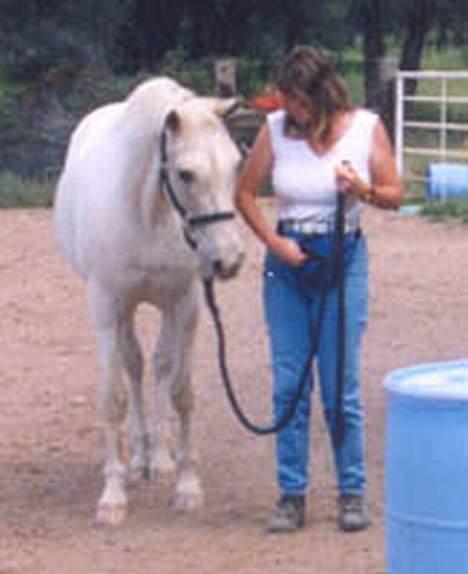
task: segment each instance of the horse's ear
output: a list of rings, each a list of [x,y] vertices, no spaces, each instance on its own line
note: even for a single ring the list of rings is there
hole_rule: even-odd
[[[178,113],[174,110],[173,110],[168,113],[165,122],[166,127],[173,132],[176,133],[180,131],[181,123],[180,117]]]
[[[221,98],[217,97],[207,98],[207,100],[212,108],[214,113],[223,118],[227,117],[245,104],[245,100],[241,97]]]

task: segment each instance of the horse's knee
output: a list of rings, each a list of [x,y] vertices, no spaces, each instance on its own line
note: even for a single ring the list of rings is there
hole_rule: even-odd
[[[155,375],[157,382],[162,380],[170,374],[172,369],[172,364],[171,360],[170,355],[162,350],[157,350],[154,354],[153,359],[153,363]]]
[[[125,369],[133,380],[141,380],[143,375],[143,369],[144,361],[142,352],[140,346],[135,338],[124,337],[121,341],[121,347]]]
[[[123,384],[102,383],[99,393],[101,409],[104,419],[109,423],[114,424],[118,424],[122,422],[126,416],[128,403],[128,397]]]
[[[190,412],[193,408],[194,400],[194,394],[191,386],[190,379],[187,375],[181,383],[172,387],[170,392],[171,400],[175,410],[179,413],[183,413],[182,414]]]
[[[130,345],[123,349],[123,356],[125,368],[128,373],[132,379],[139,381],[143,378],[143,354],[138,344],[134,345]]]

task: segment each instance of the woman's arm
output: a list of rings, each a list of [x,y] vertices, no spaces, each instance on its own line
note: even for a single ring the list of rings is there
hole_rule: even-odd
[[[292,265],[300,265],[308,258],[300,249],[296,243],[277,234],[259,208],[256,199],[262,186],[271,172],[273,161],[273,155],[268,127],[265,122],[260,129],[253,146],[240,174],[237,186],[235,201],[238,209],[249,226],[264,244],[286,262]]]
[[[402,203],[403,197],[402,189],[391,144],[385,128],[379,119],[374,129],[372,145],[369,161],[369,167],[371,183],[367,183],[360,178],[350,164],[344,164],[337,166],[336,171],[340,190],[374,206],[386,209],[398,209]]]
[[[385,128],[380,119],[374,129],[372,150],[370,157],[370,170],[372,190],[369,199],[370,203],[379,207],[391,209],[398,209],[403,201],[403,192],[393,152],[392,146]]]

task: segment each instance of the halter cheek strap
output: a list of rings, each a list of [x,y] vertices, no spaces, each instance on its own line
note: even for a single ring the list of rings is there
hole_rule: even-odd
[[[236,216],[233,211],[224,211],[201,214],[189,214],[186,209],[179,200],[171,181],[169,173],[167,147],[167,130],[165,125],[161,133],[160,144],[160,171],[159,178],[161,186],[175,210],[182,220],[184,237],[188,244],[193,250],[197,250],[197,244],[191,233],[194,228],[201,227],[215,223],[232,219]]]

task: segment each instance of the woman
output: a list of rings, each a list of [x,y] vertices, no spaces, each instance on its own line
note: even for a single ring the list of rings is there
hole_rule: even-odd
[[[319,332],[316,360],[325,415],[330,436],[336,438],[338,422],[342,421],[342,438],[332,441],[336,466],[338,493],[338,526],[345,531],[355,531],[368,527],[369,519],[364,499],[366,482],[363,448],[363,418],[359,392],[361,339],[367,320],[367,244],[360,226],[361,203],[383,208],[398,208],[402,200],[402,192],[390,143],[383,124],[373,112],[352,107],[346,88],[328,61],[317,51],[309,47],[298,47],[288,55],[280,70],[277,82],[284,108],[268,114],[265,124],[261,127],[239,179],[236,200],[238,208],[248,224],[267,248],[264,272],[264,303],[272,356],[274,413],[277,421],[283,417],[297,389],[311,345],[311,327]],[[305,499],[309,482],[308,466],[310,397],[313,382],[311,373],[293,419],[276,437],[277,478],[280,496],[268,525],[270,532],[294,531],[302,527],[305,520]],[[345,197],[345,369],[341,410],[337,413],[337,352],[338,291],[335,283],[328,286],[322,318],[318,319],[323,298],[323,279],[308,272],[311,265],[310,253],[318,249],[329,253],[331,249],[338,192]],[[256,204],[256,196],[270,174],[277,201],[277,226],[272,226]]]

